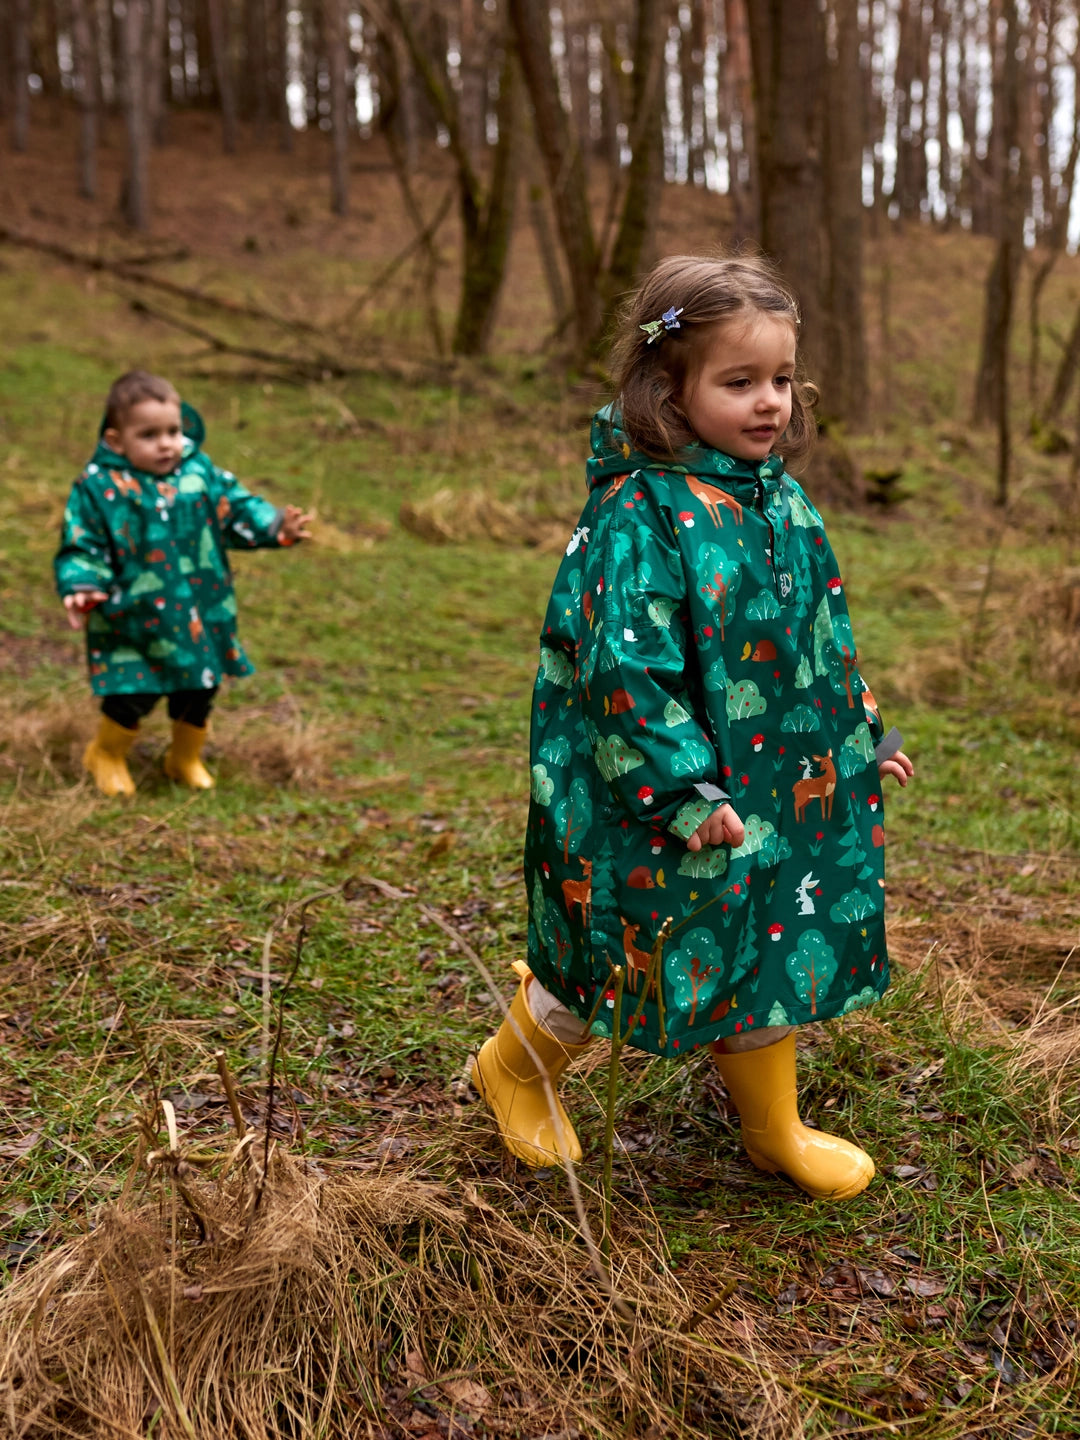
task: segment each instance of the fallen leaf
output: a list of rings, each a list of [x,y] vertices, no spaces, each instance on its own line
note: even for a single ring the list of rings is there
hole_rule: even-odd
[[[444,1381],[440,1387],[455,1403],[471,1413],[483,1410],[492,1404],[492,1397],[484,1387],[466,1378]]]
[[[860,1269],[857,1273],[864,1287],[873,1293],[884,1298],[891,1296],[897,1288],[897,1283],[895,1279],[879,1269],[868,1271]]]
[[[912,1293],[923,1298],[935,1297],[944,1293],[947,1287],[947,1283],[943,1278],[930,1276],[909,1276],[904,1278],[903,1283]]]

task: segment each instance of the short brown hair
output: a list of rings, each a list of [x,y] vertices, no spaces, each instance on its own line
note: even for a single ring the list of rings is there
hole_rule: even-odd
[[[136,369],[126,373],[112,383],[106,401],[105,428],[120,428],[131,409],[144,400],[155,400],[163,403],[174,402],[180,404],[180,396],[170,382],[141,369]]]
[[[659,262],[624,308],[612,350],[612,374],[621,426],[633,447],[658,460],[674,461],[698,439],[676,401],[701,361],[708,328],[751,310],[788,319],[798,335],[799,313],[795,296],[769,261],[756,256],[702,257],[676,255]],[[799,377],[792,377],[792,416],[783,437],[784,459],[789,468],[797,468],[808,457],[817,433],[811,409],[817,398],[816,388]],[[641,327],[672,309],[680,311],[678,329],[664,330],[652,344]]]

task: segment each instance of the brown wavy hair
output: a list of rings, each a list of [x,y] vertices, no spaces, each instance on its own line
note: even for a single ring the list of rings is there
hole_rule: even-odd
[[[163,403],[174,402],[179,404],[181,398],[174,386],[168,381],[141,369],[136,369],[126,373],[113,382],[106,399],[104,428],[120,428],[132,408],[143,401],[151,399]]]
[[[687,382],[693,382],[704,361],[707,343],[713,326],[751,311],[788,319],[798,335],[800,321],[796,298],[774,267],[764,258],[743,255],[711,258],[676,255],[659,262],[621,312],[611,355],[611,368],[621,426],[632,446],[659,461],[676,461],[697,439],[678,403]],[[812,450],[817,434],[812,410],[819,392],[798,372],[792,381],[792,416],[780,442],[787,468],[800,469]],[[682,311],[678,326],[650,345],[641,325],[658,319],[671,308]]]

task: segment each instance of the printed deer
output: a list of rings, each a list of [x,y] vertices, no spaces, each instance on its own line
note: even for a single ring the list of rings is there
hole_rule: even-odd
[[[696,477],[686,475],[686,483],[691,492],[703,505],[716,527],[722,528],[723,523],[719,507],[724,507],[732,511],[737,526],[743,522],[743,507],[734,498],[718,487],[706,484]]]
[[[588,926],[590,917],[592,861],[579,856],[579,861],[583,868],[583,878],[579,880],[564,879],[561,886],[567,918],[572,915],[572,910],[575,905],[579,907],[583,926]]]
[[[805,810],[808,803],[815,798],[820,799],[822,819],[831,817],[836,786],[836,774],[831,747],[825,756],[814,755],[813,759],[823,766],[823,770],[821,775],[796,781],[792,788],[794,797],[795,819],[800,823],[805,817]]]
[[[640,977],[646,974],[652,957],[650,951],[639,949],[633,944],[640,929],[640,924],[632,924],[620,915],[624,930],[623,935],[624,953],[629,974],[631,993],[636,994],[640,984]],[[655,997],[656,981],[655,975],[646,994],[646,998]]]

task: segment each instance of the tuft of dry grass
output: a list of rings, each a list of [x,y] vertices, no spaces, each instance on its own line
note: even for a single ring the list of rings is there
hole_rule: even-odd
[[[586,1256],[552,1211],[517,1225],[472,1187],[429,1184],[415,1174],[328,1172],[276,1150],[257,1205],[260,1140],[238,1144],[230,1137],[215,1156],[174,1144],[146,1155],[145,1193],[105,1212],[91,1231],[49,1253],[19,1275],[0,1300],[0,1415],[20,1440],[148,1434],[154,1428],[192,1440],[292,1436],[385,1437],[441,1413],[451,1433],[465,1434],[481,1416],[486,1434],[577,1430],[601,1440],[627,1433],[688,1437],[729,1427],[764,1438],[803,1434],[795,1401],[808,1398],[759,1341],[747,1354],[739,1299],[708,1315],[715,1294],[676,1279],[647,1244],[622,1251],[613,1278],[636,1319],[627,1325],[591,1279]]]
[[[506,545],[522,545],[548,550],[561,548],[566,542],[573,515],[557,518],[535,514],[532,507],[502,502],[485,491],[476,489],[459,491],[445,486],[426,499],[402,502],[399,512],[400,523],[405,530],[430,543],[442,544],[484,539]]]

